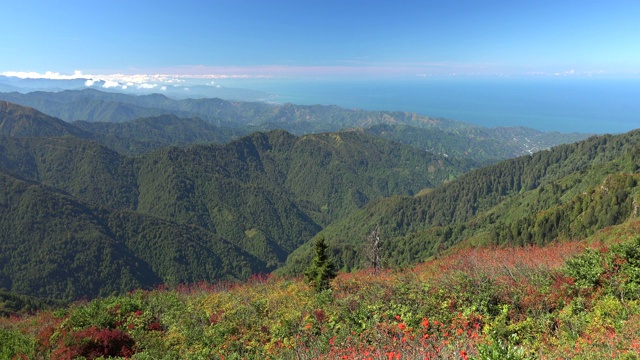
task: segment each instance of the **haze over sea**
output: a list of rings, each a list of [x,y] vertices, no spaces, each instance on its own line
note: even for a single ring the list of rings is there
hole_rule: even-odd
[[[593,133],[620,133],[629,131],[640,127],[640,79],[569,78],[553,77],[521,79],[505,78],[443,78],[435,79],[426,77],[409,80],[287,80],[270,79],[243,81],[233,85],[267,92],[277,95],[272,101],[280,103],[337,105],[343,107],[370,110],[396,110],[413,112],[432,117],[439,117],[462,121],[490,127],[501,126],[524,126],[546,131]]]

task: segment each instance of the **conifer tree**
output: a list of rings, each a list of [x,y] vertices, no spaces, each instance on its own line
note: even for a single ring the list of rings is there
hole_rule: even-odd
[[[314,289],[318,292],[328,289],[330,286],[330,282],[336,275],[332,261],[328,258],[327,251],[328,247],[326,244],[324,237],[319,237],[314,244],[314,249],[315,255],[310,266],[305,271],[305,280],[314,287]]]

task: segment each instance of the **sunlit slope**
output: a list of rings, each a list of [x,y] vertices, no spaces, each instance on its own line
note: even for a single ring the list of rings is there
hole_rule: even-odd
[[[514,159],[473,171],[418,197],[401,196],[378,200],[327,227],[317,236],[324,236],[333,250],[340,266],[347,268],[364,266],[363,241],[378,223],[385,241],[384,253],[387,263],[399,265],[422,261],[467,239],[483,244],[543,244],[559,239],[583,237],[598,229],[619,223],[637,214],[638,194],[638,177],[636,173],[640,165],[640,130],[621,135],[594,137],[575,144],[558,146],[550,150]],[[309,257],[310,246],[305,245],[291,255],[284,270],[294,273],[300,271]]]

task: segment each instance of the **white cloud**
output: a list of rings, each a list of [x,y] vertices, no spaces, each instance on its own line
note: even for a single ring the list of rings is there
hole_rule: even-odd
[[[0,73],[0,75],[11,77],[15,77],[25,79],[29,78],[32,79],[41,79],[64,80],[68,80],[85,78],[87,77],[83,76],[81,71],[76,70],[72,75],[66,75],[56,72],[48,71],[44,73],[32,72],[23,72],[9,71]]]
[[[159,89],[162,91],[166,91],[167,89],[167,87],[165,86],[163,86]]]
[[[102,87],[105,88],[111,88],[120,86],[119,82],[108,80],[106,81],[105,81]]]
[[[84,74],[81,70],[76,70],[71,74],[64,74],[57,72],[47,71],[43,73],[35,72],[30,72],[10,71],[0,72],[0,75],[25,79],[29,78],[34,79],[67,80],[81,79],[86,80],[85,85],[90,86],[100,81],[105,82],[106,87],[114,87],[113,83],[126,84],[127,87],[136,86],[142,89],[149,89],[154,88],[160,84],[193,83],[194,80],[211,81],[205,84],[215,85],[214,79],[264,78],[270,76],[258,75],[226,74],[120,74]]]
[[[140,89],[152,89],[157,87],[159,85],[155,84],[143,83],[137,86],[139,90]]]

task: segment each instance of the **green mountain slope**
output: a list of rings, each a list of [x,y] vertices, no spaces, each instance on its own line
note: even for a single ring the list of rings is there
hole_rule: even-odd
[[[247,131],[237,128],[221,127],[215,126],[198,118],[180,118],[175,115],[162,115],[152,117],[135,119],[131,121],[118,123],[106,122],[73,121],[73,125],[83,130],[93,133],[92,139],[125,155],[136,155],[148,152],[166,146],[182,146],[203,143],[226,143],[233,139],[247,134]]]
[[[395,197],[376,201],[330,225],[316,236],[324,236],[332,247],[337,263],[346,268],[364,266],[363,251],[363,240],[378,223],[385,240],[385,257],[390,265],[409,264],[424,260],[465,240],[477,243],[512,244],[541,244],[559,239],[585,236],[598,229],[621,222],[637,214],[638,193],[636,173],[640,165],[637,160],[640,153],[640,130],[623,135],[594,137],[579,143],[561,146],[473,171],[418,197]],[[283,272],[300,273],[310,257],[310,246],[309,242],[291,255]]]
[[[150,95],[140,97],[122,94],[103,92],[91,89],[83,90],[67,90],[59,92],[50,92],[38,91],[26,94],[16,92],[6,93],[0,93],[0,99],[24,106],[32,107],[42,112],[62,119],[69,122],[79,120],[117,122],[124,122],[145,117],[159,116],[168,113],[163,104],[166,97]],[[172,113],[184,117],[188,117],[187,113],[182,112],[178,109],[173,109]],[[151,104],[147,99],[153,99],[155,104]]]
[[[419,128],[414,126],[381,124],[363,130],[368,133],[398,142],[412,145],[420,149],[436,153],[459,158],[467,158],[482,163],[489,164],[498,161],[533,153],[563,143],[570,143],[586,139],[589,135],[576,133],[570,134],[564,134],[553,132],[543,132],[528,128],[521,127],[503,128],[488,128],[472,126],[453,130],[444,130],[436,127],[428,128]]]
[[[88,136],[88,134],[77,128],[59,119],[54,118],[44,114],[34,109],[17,105],[10,102],[0,101],[0,136],[27,137],[49,137],[70,135],[82,137]]]
[[[64,134],[60,137],[0,137],[0,169],[3,175],[3,213],[0,219],[3,264],[0,287],[26,295],[71,299],[83,295],[93,296],[140,287],[149,287],[159,282],[175,283],[224,278],[245,278],[254,272],[267,272],[282,264],[289,254],[328,224],[375,199],[396,194],[414,194],[456,177],[470,169],[473,163],[431,154],[407,145],[394,143],[357,131],[311,135],[297,137],[282,130],[266,133],[256,133],[224,145],[199,145],[186,148],[166,147],[135,157],[128,157],[95,142]],[[151,128],[156,119],[139,121]],[[45,115],[44,121],[58,123]],[[169,125],[176,118],[167,117]]]
[[[144,279],[157,283],[161,280],[154,276],[146,264],[136,259],[121,242],[115,241],[97,219],[94,210],[72,198],[41,185],[21,180],[5,173],[0,173],[2,188],[8,190],[2,195],[0,210],[2,214],[2,233],[0,237],[2,272],[0,276],[0,286],[11,291],[30,295],[73,299],[83,295],[97,295],[106,292],[141,286]]]
[[[434,359],[605,359],[636,359],[639,351],[640,335],[638,330],[640,273],[640,221],[636,219],[600,232],[591,239],[538,246],[463,249],[403,270],[362,271],[338,274],[329,284],[331,290],[319,293],[301,278],[256,277],[243,284],[207,283],[132,292],[18,316],[0,318],[1,354],[4,358],[98,358],[111,357],[154,358],[196,358],[359,359],[363,358]],[[0,291],[0,314],[28,310],[42,301]]]
[[[0,138],[0,167],[13,172],[26,179],[44,184],[64,191],[80,199],[104,206],[123,209],[133,209],[137,200],[138,192],[133,160],[125,157],[97,143],[72,137],[62,137],[60,138]]]
[[[137,210],[163,217],[197,224],[243,244],[253,243],[264,236],[267,247],[272,247],[277,261],[285,261],[283,257],[324,226],[373,199],[398,193],[413,194],[425,187],[430,187],[468,170],[468,165],[418,151],[411,147],[394,144],[356,132],[348,133],[310,135],[298,138],[282,131],[258,133],[223,146],[198,146],[185,149],[169,148],[154,152],[139,159],[138,181],[141,187]]]
[[[126,155],[136,155],[148,152],[161,147],[172,145],[181,146],[198,143],[226,143],[232,139],[247,134],[247,131],[237,128],[227,128],[215,126],[197,118],[180,118],[175,115],[162,115],[153,117],[136,119],[129,122],[114,123],[110,122],[95,122],[77,121],[69,123],[40,112],[32,108],[25,107],[11,103],[0,101],[0,136],[17,137],[51,137],[72,136],[83,139],[92,140]]]
[[[244,278],[252,273],[266,270],[250,255],[208,231],[192,226],[173,223],[146,215],[91,205],[49,187],[25,180],[0,171],[0,181],[6,190],[0,198],[0,212],[2,220],[2,233],[0,237],[0,263],[4,264],[0,272],[0,287],[16,293],[66,300],[72,300],[84,296],[92,297],[139,288],[149,288],[155,285],[227,278]]]

